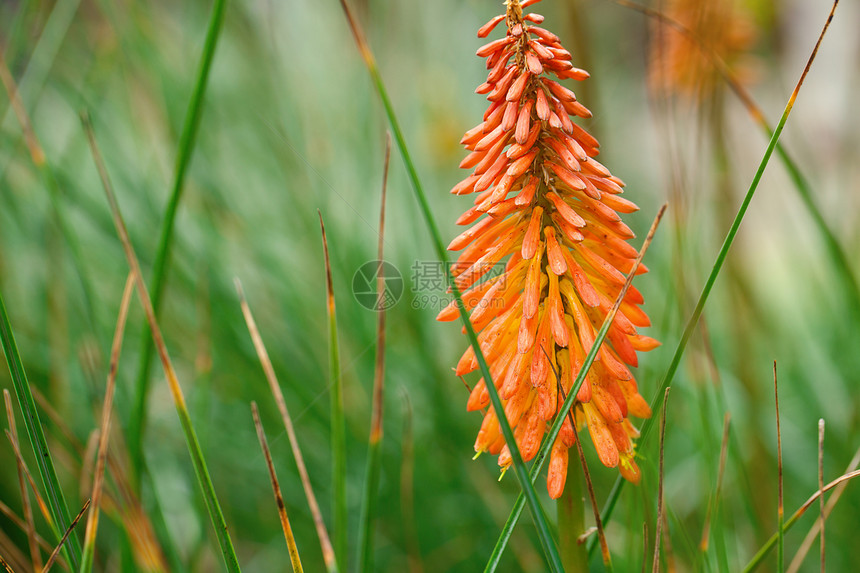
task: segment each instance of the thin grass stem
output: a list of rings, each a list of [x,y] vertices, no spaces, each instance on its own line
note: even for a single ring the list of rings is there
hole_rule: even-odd
[[[385,221],[385,210],[391,146],[391,137],[389,132],[386,138],[378,238],[377,263],[377,331],[372,413],[367,459],[365,488],[359,525],[359,565],[361,572],[373,572],[373,554],[374,522],[381,470],[384,409],[385,339],[386,313],[385,294],[386,286],[383,268]],[[329,270],[328,257],[326,257],[327,274]]]
[[[196,79],[185,117],[177,152],[173,184],[171,193],[162,223],[158,245],[154,262],[151,282],[152,300],[155,318],[159,319],[165,284],[167,268],[172,248],[176,215],[185,186],[186,174],[192,158],[202,114],[203,102],[208,82],[208,78],[224,19],[226,0],[214,0],[202,53],[198,66]],[[143,453],[143,435],[146,421],[150,371],[154,347],[150,336],[145,331],[141,337],[140,361],[134,388],[135,397],[128,423],[128,445],[132,466],[132,479],[139,483]]]
[[[13,512],[10,507],[0,501],[0,513],[9,519],[12,524],[13,524],[22,531],[26,532],[28,527],[26,521]],[[35,540],[40,548],[50,554],[54,547],[36,532],[35,535]],[[64,568],[68,570],[68,566],[65,561],[60,558],[59,561]],[[39,567],[33,570],[41,570],[42,564],[39,562]]]
[[[89,508],[91,503],[91,499],[87,499],[82,508],[67,528],[56,547],[49,557],[42,569],[42,573],[46,573],[50,570],[57,559],[61,550],[69,538],[74,529],[80,520]]]
[[[347,569],[347,540],[348,518],[346,490],[346,456],[345,415],[343,399],[343,384],[341,372],[336,308],[333,283],[328,246],[322,215],[318,210],[324,254],[324,264],[326,276],[326,304],[328,320],[329,354],[329,374],[331,378],[330,392],[332,470],[332,495],[334,518],[333,531],[335,556],[343,568]]]
[[[18,463],[23,470],[31,491],[32,491],[40,510],[41,514],[58,539],[60,534],[49,507],[40,494],[34,478],[25,461],[18,441],[14,438],[9,430],[3,430],[12,448],[15,456]]]
[[[775,404],[776,420],[777,446],[778,493],[778,503],[777,512],[778,528],[777,532],[778,538],[777,569],[778,573],[784,572],[784,519],[783,470],[781,435],[777,373],[777,364],[774,360],[773,367],[773,377]]]
[[[260,418],[258,408],[256,402],[252,402],[251,406],[253,419],[257,434],[266,463],[278,510],[279,516],[287,545],[293,573],[303,573],[303,568],[301,562],[300,557],[286,508],[268,444]]]
[[[318,503],[314,494],[308,472],[299,446],[294,427],[268,353],[246,299],[240,281],[236,278],[235,283],[242,311],[254,346],[284,424],[300,477],[320,542],[323,557],[328,573],[338,573],[338,565],[333,547],[322,516]]]
[[[138,260],[133,248],[100,152],[87,113],[82,113],[82,121],[99,175],[102,182],[116,230],[122,244],[127,260],[135,279],[135,283],[155,347],[159,355],[195,472],[219,544],[226,568],[231,573],[238,573],[240,569],[238,560],[216,492],[187,407],[186,401],[164,341],[146,285],[143,279]]]
[[[819,519],[820,527],[820,573],[824,573],[825,569],[825,557],[826,553],[825,540],[825,525],[826,517],[823,491],[824,483],[823,479],[824,473],[824,448],[825,422],[822,417],[819,422],[818,459],[818,479],[820,496],[819,497],[819,507],[820,515]]]
[[[95,544],[98,527],[100,507],[111,427],[111,420],[117,372],[125,327],[134,286],[134,279],[131,273],[127,277],[121,300],[117,322],[112,345],[110,362],[102,414],[101,428],[99,432],[98,452],[91,496],[93,509],[88,515],[80,573],[89,573],[92,569],[95,552]]]
[[[0,565],[2,565],[7,573],[15,573],[14,571],[5,559],[0,554]]]
[[[659,450],[658,492],[657,501],[657,511],[655,527],[655,541],[651,573],[659,573],[660,567],[660,550],[662,535],[662,530],[664,511],[663,502],[664,478],[664,455],[666,416],[667,407],[670,388],[666,387],[663,403]]]

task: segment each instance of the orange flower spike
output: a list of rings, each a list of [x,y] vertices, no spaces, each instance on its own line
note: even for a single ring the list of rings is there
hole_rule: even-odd
[[[451,190],[456,195],[474,194],[473,205],[456,222],[468,226],[449,246],[463,251],[453,269],[465,303],[516,439],[525,461],[534,457],[550,421],[562,413],[559,385],[569,393],[600,328],[638,254],[626,241],[635,236],[618,214],[635,212],[637,205],[620,196],[624,184],[596,159],[600,142],[574,122],[576,117],[591,118],[591,113],[560,80],[589,78],[588,73],[575,67],[556,35],[539,26],[545,18],[522,11],[537,0],[506,0],[506,13],[490,20],[478,33],[483,38],[505,23],[505,37],[490,41],[477,51],[486,58],[487,80],[476,90],[490,101],[482,123],[467,132],[461,142],[470,153],[460,164],[473,172]],[[554,499],[564,490],[570,447],[575,444],[576,434],[586,426],[602,462],[632,481],[640,478],[633,443],[637,433],[626,416],[649,417],[650,411],[627,366],[638,364],[637,352],[653,349],[658,343],[635,329],[651,323],[639,306],[644,302],[635,288],[629,290],[596,360],[576,395],[573,410],[577,423],[564,422],[561,433],[552,448],[547,488]],[[498,455],[502,468],[511,464],[510,452],[500,431],[495,411],[489,407],[474,447]],[[468,408],[483,410],[489,403],[488,387],[479,380],[468,401]],[[457,365],[458,374],[477,370],[475,354],[468,349]],[[439,314],[439,320],[455,319],[458,309],[451,304]],[[503,276],[486,279],[490,266],[504,264]]]

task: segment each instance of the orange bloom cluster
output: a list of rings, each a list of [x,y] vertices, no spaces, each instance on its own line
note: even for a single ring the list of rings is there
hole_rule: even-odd
[[[546,76],[549,72],[559,79],[587,79],[588,73],[571,65],[571,57],[554,34],[541,27],[543,16],[522,11],[538,0],[508,0],[506,14],[495,17],[478,31],[478,37],[486,37],[499,23],[506,23],[507,35],[480,48],[476,55],[487,58],[488,79],[475,90],[490,101],[482,123],[467,132],[461,141],[470,153],[460,165],[475,171],[451,190],[456,195],[475,194],[474,205],[459,218],[458,224],[472,226],[452,241],[448,249],[463,252],[452,269],[497,389],[525,461],[534,458],[549,424],[560,412],[564,394],[568,393],[603,322],[630,272],[638,252],[626,241],[635,236],[617,214],[637,211],[637,206],[620,196],[624,183],[595,160],[599,143],[570,118],[592,116],[569,89]],[[618,467],[626,479],[636,482],[639,476],[632,439],[638,435],[627,416],[648,417],[651,413],[628,367],[637,365],[637,351],[651,350],[659,344],[654,339],[638,334],[636,328],[649,326],[640,291],[630,288],[588,376],[578,392],[574,410],[577,431],[586,425],[601,461],[608,467]],[[554,499],[561,495],[567,475],[568,451],[577,438],[568,417],[551,452],[547,488]],[[496,412],[489,407],[474,446],[477,451],[498,454],[500,467],[510,466],[511,456],[500,429]],[[484,379],[479,380],[468,400],[469,411],[482,410],[491,404]],[[459,376],[476,370],[479,366],[471,346],[455,368]],[[454,302],[439,313],[438,320],[455,320],[459,314]]]
[[[713,2],[709,0],[670,0],[665,7],[667,15],[687,29],[695,38],[661,22],[656,23],[652,39],[649,79],[653,89],[665,93],[675,93],[697,97],[710,97],[723,81],[714,63],[708,60],[703,50],[720,58],[732,69],[734,75],[744,84],[754,78],[755,60],[747,53],[755,39],[755,27],[740,0]]]

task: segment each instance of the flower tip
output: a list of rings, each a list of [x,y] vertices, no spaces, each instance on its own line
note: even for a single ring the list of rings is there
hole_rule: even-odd
[[[453,302],[440,311],[436,317],[436,321],[445,322],[452,321],[457,319],[459,315],[459,310],[456,305],[456,301]]]
[[[640,469],[633,458],[633,455],[623,455],[620,461],[619,470],[622,477],[633,484],[638,484],[641,478],[641,473]]]
[[[552,449],[547,476],[547,486],[549,494],[552,499],[559,499],[563,493],[568,469],[568,463],[569,449],[559,440]]]

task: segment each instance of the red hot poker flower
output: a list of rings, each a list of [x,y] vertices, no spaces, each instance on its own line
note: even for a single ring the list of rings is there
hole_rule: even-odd
[[[479,30],[478,37],[485,37],[504,21],[507,34],[481,47],[476,54],[487,59],[488,79],[475,90],[491,102],[481,123],[463,136],[462,143],[470,153],[460,165],[474,172],[451,190],[456,195],[474,194],[474,205],[461,216],[457,224],[472,225],[449,244],[449,249],[463,251],[452,270],[471,319],[523,457],[527,462],[536,455],[548,423],[561,414],[562,395],[568,393],[600,328],[633,265],[637,252],[627,241],[635,236],[618,215],[638,210],[635,204],[621,197],[623,182],[596,160],[599,142],[570,118],[592,116],[571,90],[550,78],[584,80],[588,73],[571,65],[571,57],[554,34],[539,26],[544,16],[522,11],[537,0],[506,0],[506,14],[495,17]],[[567,475],[568,453],[582,427],[586,426],[601,461],[635,483],[640,478],[632,440],[638,435],[628,416],[650,417],[649,406],[639,393],[629,366],[637,366],[637,352],[654,349],[659,343],[635,330],[651,324],[639,306],[644,300],[636,288],[629,289],[604,344],[577,395],[574,411],[576,429],[567,421],[552,448],[548,474],[548,491],[554,499],[561,495]],[[512,461],[482,378],[472,390],[467,406],[469,411],[487,409],[474,449],[499,455],[499,464],[505,469]],[[478,364],[471,346],[456,366],[457,375],[476,371]],[[439,313],[438,321],[456,320],[458,313],[454,302]],[[498,264],[504,272],[490,278],[484,278]]]

